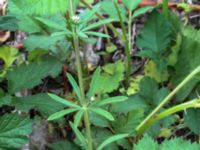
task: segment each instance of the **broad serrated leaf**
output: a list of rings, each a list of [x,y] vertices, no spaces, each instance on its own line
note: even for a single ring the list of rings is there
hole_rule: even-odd
[[[128,137],[128,134],[116,134],[118,135],[114,135],[110,137],[101,143],[99,147],[98,146],[97,150],[101,150],[105,147],[112,143],[125,138]]]
[[[166,65],[164,59],[163,60],[162,55],[165,51],[165,50],[169,45],[172,39],[172,29],[171,25],[165,18],[162,14],[156,11],[153,11],[150,15],[147,21],[144,26],[140,31],[139,36],[138,34],[136,45],[142,50],[139,52],[139,56],[140,56],[152,59],[157,65],[160,71],[164,69]]]
[[[200,109],[188,109],[190,110],[186,110],[184,116],[185,121],[186,125],[190,128],[191,131],[198,135],[200,134],[200,125],[199,127],[200,121]]]
[[[171,40],[170,36],[171,32],[171,27],[169,23],[165,20],[162,14],[156,11],[153,11],[149,17],[147,21],[142,29],[139,34],[137,40],[137,46],[143,50],[148,50],[152,51],[156,53],[159,53],[166,49]]]
[[[64,31],[62,30],[66,30],[66,25],[64,22],[63,24],[64,16],[61,21],[57,20],[56,21],[58,22],[56,22],[50,18],[39,17],[35,17],[35,18],[38,22],[43,24],[47,26],[48,27],[59,30]]]
[[[20,30],[29,34],[36,33],[44,32],[44,28],[43,30],[39,23],[36,21],[35,21],[34,17],[32,17],[27,15],[23,16],[25,15],[19,15],[18,17],[17,15],[17,19],[20,21],[18,21],[18,25]]]
[[[160,145],[149,136],[147,135],[146,135],[134,146],[133,150],[145,150],[149,149],[154,150],[170,150],[168,149],[177,150],[192,150],[190,149],[195,150],[199,150],[200,146],[200,144],[194,143],[196,142],[192,143],[188,140],[184,140],[180,138],[173,138],[169,140],[166,140],[162,143]]]
[[[45,60],[39,63],[35,62],[28,64],[22,64],[18,66],[11,71],[8,72],[6,77],[8,81],[8,85],[9,93],[13,93],[18,92],[25,89],[29,89],[35,86],[40,84],[42,81],[42,79],[48,76],[55,77],[60,73],[62,65],[58,60],[52,57],[47,57],[49,58],[43,59]]]
[[[58,111],[63,109],[64,107],[63,105],[57,102],[46,94],[36,94],[36,95],[24,97],[13,98],[12,101],[11,105],[15,106],[18,110],[20,110],[24,112],[29,112],[30,109],[35,109],[40,112],[40,113],[43,117],[47,117],[52,114]]]
[[[124,65],[121,61],[117,61],[117,62],[110,64],[108,64],[102,68],[103,71],[101,73],[100,78],[99,80],[97,90],[96,88],[97,93],[109,93],[118,88],[120,83],[123,79],[124,75]]]
[[[0,117],[0,148],[1,150],[16,149],[20,148],[25,144],[28,142],[28,135],[31,133],[32,129],[32,123],[29,118],[24,116],[20,116],[16,113],[14,114],[8,114]]]
[[[161,88],[158,87],[158,83],[153,79],[149,77],[145,77],[141,80],[139,88],[140,89],[138,93],[137,92],[137,96],[139,96],[139,98],[145,105],[146,103],[146,107],[145,112],[148,112],[152,110],[158,106],[156,105],[159,105],[165,97],[169,94],[169,90],[168,89],[163,87]]]
[[[32,51],[38,48],[44,49],[47,50],[52,50],[59,42],[64,40],[64,36],[55,36],[39,35],[32,35],[28,37],[24,42],[25,47],[29,50],[27,51]]]
[[[143,138],[135,145],[134,144],[133,150],[149,150],[147,149],[152,150],[158,150],[159,148],[157,142],[156,142],[149,136],[145,134]]]
[[[199,53],[200,45],[200,41],[199,43],[200,37],[200,31],[197,30],[192,27],[187,27],[182,30],[182,41],[179,52],[178,56],[178,60],[175,66],[175,71],[173,76],[172,77],[172,82],[174,86],[178,85],[185,77],[191,73],[194,69],[200,65],[199,56],[200,58],[200,51]],[[177,101],[181,102],[182,101],[186,98],[195,86],[200,80],[199,74],[191,80],[180,90],[176,96]]]
[[[12,100],[12,96],[8,95],[3,95],[5,96],[0,96],[0,107],[2,107],[4,105],[9,105],[10,104]]]
[[[112,125],[116,133],[127,133],[131,134],[131,135],[135,133],[135,129],[139,124],[142,120],[144,116],[144,110],[140,109],[138,109],[130,112],[126,115],[121,115],[116,118],[115,122],[112,123]]]
[[[9,0],[10,3],[15,6],[12,6],[10,9],[11,12],[14,13],[15,9],[12,9],[13,7],[20,11],[20,12],[24,14],[35,15],[53,15],[59,13],[63,13],[63,14],[67,11],[68,5],[68,0],[35,0]]]
[[[16,31],[18,28],[18,24],[17,23],[18,21],[16,17],[15,16],[7,15],[5,16],[0,16],[0,30],[6,31],[4,30],[12,31]]]
[[[161,143],[160,150],[167,150],[171,149],[176,150],[199,150],[200,148],[200,144],[196,143],[197,142],[191,143],[191,141],[182,139],[183,138],[173,138],[169,140],[165,140],[162,144]]]

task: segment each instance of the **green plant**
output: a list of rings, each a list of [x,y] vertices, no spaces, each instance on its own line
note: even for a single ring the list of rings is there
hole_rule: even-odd
[[[85,0],[61,0],[57,1],[49,0],[8,0],[8,13],[0,18],[0,29],[4,31],[8,30],[14,32],[20,30],[26,33],[26,37],[23,41],[23,48],[18,49],[3,45],[0,50],[0,149],[4,150],[21,148],[28,140],[28,136],[31,132],[33,124],[48,120],[49,132],[53,134],[59,132],[59,141],[47,144],[48,148],[57,150],[69,148],[70,149],[103,150],[112,149],[116,150],[120,149],[131,150],[161,149],[162,150],[169,149],[169,145],[175,149],[181,149],[182,144],[186,149],[199,149],[199,144],[196,143],[199,133],[199,113],[200,101],[198,97],[200,64],[199,62],[200,32],[192,26],[184,25],[177,16],[170,12],[168,5],[168,0],[164,0],[162,5],[142,7],[145,3],[141,0],[124,0],[120,1],[114,0],[95,1]],[[95,49],[97,41],[102,41],[103,48],[95,55],[100,55],[98,65],[91,68],[87,61],[88,53],[85,49],[88,45],[91,49]],[[145,13],[144,26],[140,28],[134,44],[132,29],[133,24],[137,24]],[[118,50],[125,54],[124,60],[110,58]],[[130,53],[133,48],[137,50],[137,55]],[[161,139],[165,140],[157,142],[152,139]],[[182,140],[179,136],[183,136],[187,140]],[[194,143],[188,141],[191,136]],[[135,69],[135,63],[140,65]],[[114,42],[115,38],[121,42]],[[157,10],[163,7],[163,11]]]
[[[123,9],[120,5],[119,5],[117,0],[109,1],[106,0],[102,2],[102,4],[103,10],[112,18],[120,22],[120,25],[122,30],[122,34],[119,34],[114,27],[110,24],[108,24],[108,26],[124,43],[126,58],[125,62],[126,78],[128,78],[132,72],[131,68],[131,53],[133,44],[132,41],[132,25],[135,18],[153,9],[153,7],[149,6],[136,9],[141,2],[141,0],[138,0],[135,2],[133,4],[131,0],[124,0],[122,1],[128,11],[128,19],[126,19]],[[88,5],[86,1],[82,0],[81,1],[82,3],[91,9],[92,9],[92,6]],[[128,25],[128,31],[126,31],[125,23],[129,24]],[[102,19],[103,17],[97,13],[97,16]],[[115,7],[111,6],[114,4]],[[112,9],[112,11],[109,10]]]
[[[147,126],[148,128],[148,123],[151,122],[151,120],[154,120],[154,117],[166,103],[168,103],[173,96],[184,86],[185,86],[185,84],[194,78],[200,71],[200,66],[199,66],[187,76],[173,91],[167,95],[157,107],[144,119],[136,129],[136,131],[137,131],[139,135],[144,132],[144,130]],[[178,106],[174,108],[172,108],[172,110],[166,110],[166,112],[163,112],[163,114],[160,115],[163,116],[161,115],[167,116],[171,114],[171,111],[173,112],[173,111],[177,112],[175,111],[180,111],[179,109],[183,110],[187,108],[188,107],[190,108],[191,106],[187,103],[185,108],[184,106],[186,105],[184,104],[180,106]],[[192,103],[192,107],[194,107],[194,108],[198,106],[198,101],[193,101],[196,103]],[[159,118],[160,116],[158,115],[155,120],[159,119],[163,119],[161,118],[163,117]],[[182,108],[179,108],[180,107]],[[155,121],[152,121],[153,122]]]
[[[101,108],[107,105],[124,101],[128,98],[124,96],[112,97],[102,100],[92,100],[95,99],[95,94],[96,90],[99,85],[97,84],[99,80],[100,74],[100,68],[98,68],[95,72],[90,85],[90,88],[87,94],[87,97],[84,97],[84,102],[81,95],[81,88],[79,88],[74,78],[69,74],[68,73],[68,78],[79,100],[79,105],[77,105],[75,101],[75,103],[70,102],[69,100],[63,99],[55,95],[51,94],[48,95],[57,101],[71,108],[57,112],[49,117],[48,120],[52,120],[57,119],[61,117],[70,113],[76,112],[76,114],[74,117],[74,123],[71,123],[71,127],[72,127],[76,135],[84,147],[89,149],[93,149],[92,139],[91,134],[91,129],[89,119],[89,115],[90,113],[94,113],[104,117],[110,121],[114,121],[114,118],[111,113],[110,113],[104,109]],[[83,136],[80,131],[78,131],[77,127],[79,126],[80,122],[82,119],[83,116],[84,118],[85,123],[87,130],[86,129],[88,144],[84,139],[83,141]],[[113,141],[123,138],[129,135],[125,134],[122,134],[124,135],[116,135],[109,139],[100,145],[98,149],[101,149]]]
[[[166,140],[160,145],[156,142],[150,137],[147,135],[145,135],[139,142],[139,143],[134,146],[134,149],[136,150],[149,149],[149,148],[153,150],[161,149],[162,150],[166,150],[170,148],[170,149],[173,148],[171,149],[181,150],[183,147],[184,145],[184,148],[188,150],[191,149],[199,149],[199,144],[195,143],[192,143],[189,141],[184,140],[180,138],[174,138],[170,140]]]

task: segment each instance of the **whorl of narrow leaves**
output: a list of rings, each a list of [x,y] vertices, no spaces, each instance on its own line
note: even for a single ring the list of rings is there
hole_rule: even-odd
[[[22,13],[32,15],[51,15],[59,13],[63,13],[63,14],[67,11],[68,5],[68,0],[9,0],[9,1],[14,7],[15,8],[20,9]]]

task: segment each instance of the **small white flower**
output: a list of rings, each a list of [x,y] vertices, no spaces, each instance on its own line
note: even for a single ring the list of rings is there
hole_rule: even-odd
[[[77,16],[72,16],[71,18],[74,22],[78,22],[80,19],[80,17],[76,15]]]
[[[90,99],[91,101],[95,101],[95,97],[93,95]]]

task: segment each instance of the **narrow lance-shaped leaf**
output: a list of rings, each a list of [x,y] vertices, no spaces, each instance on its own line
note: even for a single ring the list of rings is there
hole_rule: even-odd
[[[65,31],[61,31],[52,33],[51,36],[52,37],[54,37],[59,36],[57,37],[61,36],[64,36],[71,37],[72,33],[70,30],[66,29]]]
[[[71,85],[72,85],[73,89],[78,97],[80,101],[81,99],[81,94],[80,89],[77,83],[71,74],[67,73],[67,76]]]
[[[84,110],[79,110],[81,111],[78,111],[74,117],[74,126],[77,127],[78,127],[81,121],[82,117],[84,113]]]
[[[106,20],[102,20],[98,22],[92,24],[82,30],[83,31],[85,31],[93,29],[105,24],[111,23],[113,20],[114,19],[104,19]]]
[[[93,96],[94,96],[95,93],[98,85],[98,81],[100,77],[100,73],[101,69],[99,68],[97,68],[94,73],[92,79],[91,83],[90,84],[90,88],[87,94],[87,97],[90,98]]]
[[[149,11],[153,10],[154,7],[152,6],[147,6],[139,8],[138,9],[134,11],[133,15],[133,19],[139,16],[144,14]]]
[[[101,100],[93,104],[93,106],[101,106],[115,103],[122,102],[128,99],[128,97],[124,96],[115,96],[117,97],[106,98],[108,99]]]
[[[107,139],[103,142],[102,143],[97,149],[97,150],[101,150],[108,145],[121,139],[128,137],[128,134],[119,134],[112,136]]]
[[[112,114],[105,110],[100,108],[96,108],[92,107],[94,108],[90,108],[91,111],[97,114],[102,116],[107,119],[111,121],[114,121],[114,116],[113,118]]]
[[[74,108],[69,108],[71,109],[62,110],[51,115],[51,117],[50,115],[48,119],[49,121],[57,119],[63,117],[63,116],[74,112],[80,109]]]
[[[86,139],[85,138],[75,125],[71,122],[70,121],[70,125],[71,127],[78,139],[81,143],[84,147],[86,144]]]
[[[90,35],[97,36],[97,37],[110,38],[110,36],[106,34],[98,32],[87,31],[89,32],[85,32],[85,34]]]
[[[69,101],[58,96],[54,94],[48,93],[48,95],[56,101],[61,103],[69,107],[74,107],[80,109],[81,109],[81,107]]]

